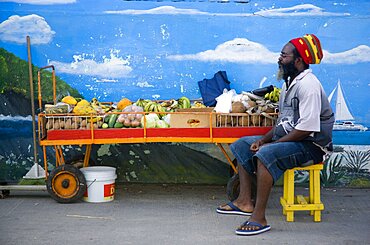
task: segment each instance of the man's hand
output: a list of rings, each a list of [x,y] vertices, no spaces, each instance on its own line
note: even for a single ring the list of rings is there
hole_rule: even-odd
[[[250,147],[250,150],[253,152],[257,152],[263,144],[264,145],[270,143],[272,141],[273,133],[273,129],[275,128],[273,128],[261,138],[253,143],[252,144]]]
[[[251,144],[253,145],[250,146],[250,150],[253,152],[257,152],[259,149],[264,143],[264,141],[260,139],[258,140]]]

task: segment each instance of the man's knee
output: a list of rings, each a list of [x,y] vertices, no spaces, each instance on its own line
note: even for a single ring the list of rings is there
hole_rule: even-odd
[[[259,158],[256,158],[257,170],[263,170],[261,171],[267,170],[265,166]]]
[[[257,158],[257,175],[259,172],[261,176],[261,174],[266,174],[272,178],[273,178],[273,177],[267,168],[259,158]]]

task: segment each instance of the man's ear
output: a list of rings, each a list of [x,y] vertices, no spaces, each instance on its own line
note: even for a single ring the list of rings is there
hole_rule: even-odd
[[[302,58],[303,57],[296,57],[295,61],[298,66],[300,64],[305,62],[303,60]]]

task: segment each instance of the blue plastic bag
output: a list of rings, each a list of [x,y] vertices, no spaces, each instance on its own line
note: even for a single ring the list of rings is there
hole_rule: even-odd
[[[230,90],[230,83],[228,80],[227,76],[226,71],[218,71],[218,72],[214,74],[213,78],[209,79],[202,79],[204,80],[198,82],[198,84],[203,101],[203,104],[207,106],[211,106],[211,107],[216,105],[216,101],[215,98],[216,98],[222,94],[224,89]]]

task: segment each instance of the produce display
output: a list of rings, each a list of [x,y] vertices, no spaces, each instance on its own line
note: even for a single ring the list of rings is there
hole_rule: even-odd
[[[280,91],[282,90],[276,87],[274,87],[274,90],[269,93],[266,93],[264,98],[273,102],[277,102],[279,101]]]
[[[87,100],[75,98],[71,96],[65,96],[55,105],[46,105],[43,125],[46,130],[77,129],[93,129],[126,128],[167,128],[171,125],[170,121],[172,113],[181,111],[185,108],[188,112],[203,112],[202,108],[211,109],[206,107],[202,102],[198,100],[193,102],[188,98],[184,96],[178,99],[174,99],[159,101],[144,99],[138,99],[135,103],[127,98],[123,98],[117,103],[103,103],[94,98],[89,102]],[[280,91],[276,86],[273,91],[262,97],[256,95],[248,92],[243,92],[237,95],[232,98],[231,111],[228,113],[215,113],[215,127],[239,127],[262,126],[273,126],[276,120],[277,110]],[[194,118],[190,118],[195,121],[197,113],[194,113]],[[199,124],[189,124],[191,128]],[[204,110],[205,113],[211,110]]]
[[[143,114],[137,113],[132,113],[128,114],[120,114],[117,119],[115,123],[119,123],[123,124],[124,127],[139,127],[141,124],[141,120],[143,116]],[[139,106],[135,105],[128,105],[121,111],[124,112],[143,112],[143,108]],[[114,114],[112,115],[116,115],[118,114]]]
[[[231,113],[221,113],[216,116],[216,127],[244,127],[273,126],[275,123],[277,118],[278,104],[280,93],[280,89],[274,87],[273,91],[269,93],[266,93],[264,97],[258,96],[252,93],[248,92],[243,92],[233,97],[231,107]]]
[[[143,127],[145,123],[147,128],[164,128],[169,127],[169,118],[166,118],[168,112],[174,112],[178,109],[187,108],[198,108],[205,107],[201,102],[197,101],[192,104],[189,98],[184,96],[176,100],[174,99],[162,101],[154,101],[146,99],[140,99],[133,103],[129,98],[123,98],[115,105],[111,103],[101,103],[95,97],[89,102],[83,99],[77,99],[70,96],[64,96],[61,101],[55,105],[46,105],[45,108],[45,130],[78,129],[91,129],[91,127],[104,129],[109,128],[132,128]]]

